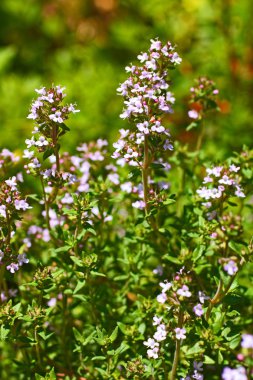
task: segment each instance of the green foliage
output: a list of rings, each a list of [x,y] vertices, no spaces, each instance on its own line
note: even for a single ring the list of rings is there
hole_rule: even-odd
[[[235,368],[243,364],[249,378],[252,367],[252,350],[240,346],[243,332],[252,334],[253,267],[252,262],[252,204],[253,152],[250,132],[252,87],[251,17],[252,2],[182,1],[161,2],[154,0],[140,2],[128,1],[65,1],[61,2],[2,0],[0,5],[1,25],[0,72],[2,76],[0,111],[3,130],[2,143],[21,157],[25,139],[30,136],[31,122],[26,119],[33,90],[53,81],[66,87],[81,111],[75,119],[60,128],[54,122],[46,124],[49,145],[34,154],[41,160],[44,170],[53,167],[54,156],[60,158],[59,167],[49,180],[41,174],[42,168],[32,171],[33,177],[22,168],[29,162],[22,158],[18,161],[1,155],[1,205],[7,206],[7,217],[1,208],[1,230],[0,283],[0,379],[5,380],[45,379],[49,380],[118,379],[182,379],[193,372],[193,362],[203,362],[203,373],[206,380],[219,380],[224,366]],[[144,211],[132,206],[144,177],[141,163],[138,168],[116,167],[111,157],[111,145],[107,150],[96,142],[87,143],[86,148],[75,150],[81,142],[100,137],[113,140],[122,123],[117,117],[122,107],[115,93],[119,82],[124,80],[122,69],[136,54],[147,49],[147,39],[158,35],[177,43],[184,61],[179,72],[172,75],[177,102],[174,114],[164,119],[171,127],[175,151],[162,153],[172,169],[164,171],[162,163],[149,159],[148,176],[155,181],[169,183],[169,187],[150,194]],[[217,104],[205,98],[206,109],[221,110],[220,118],[214,113],[190,124],[186,111],[198,103],[199,98],[188,107],[185,102],[196,73],[212,76],[218,84],[220,99]],[[237,196],[229,187],[225,195],[212,201],[208,210],[197,191],[202,185],[205,169],[221,165],[225,176],[232,164],[241,168],[233,177],[246,196]],[[20,195],[33,207],[23,212],[10,206],[6,198],[9,190],[5,181],[20,172],[24,172],[24,182],[20,184]],[[163,317],[167,338],[160,342],[158,359],[149,357],[144,343],[155,334],[154,315]],[[14,274],[6,270],[5,266],[24,253],[30,260]],[[69,183],[62,174],[70,173],[81,179],[89,165],[85,190],[78,190],[79,182]],[[153,158],[160,148],[158,138],[152,137],[149,141],[148,156]],[[157,301],[162,285],[172,283],[165,303]],[[175,328],[185,328],[186,338],[180,340],[175,337]],[[191,297],[179,295],[183,285],[188,286]],[[122,190],[121,185],[130,182],[134,186],[129,193]],[[203,314],[197,315],[194,309],[201,301]],[[91,155],[100,152],[102,160],[90,159]],[[175,377],[172,370],[176,355],[178,360]],[[51,130],[58,132],[55,141]],[[199,292],[206,297],[202,303]],[[117,173],[116,181],[109,178]]]

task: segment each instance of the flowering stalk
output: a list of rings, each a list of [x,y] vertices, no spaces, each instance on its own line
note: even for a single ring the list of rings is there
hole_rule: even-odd
[[[151,177],[150,168],[150,164],[155,162],[167,169],[166,162],[164,158],[167,150],[172,150],[173,148],[171,143],[169,130],[162,125],[162,119],[164,115],[173,112],[172,107],[175,101],[173,94],[168,90],[170,86],[169,75],[169,70],[181,63],[181,59],[175,51],[173,47],[169,41],[163,46],[160,40],[151,40],[151,45],[148,52],[142,53],[137,57],[142,65],[133,65],[126,67],[126,71],[131,75],[118,89],[119,94],[124,97],[124,103],[125,107],[120,117],[129,120],[134,127],[130,130],[120,130],[121,138],[113,145],[116,149],[112,157],[117,159],[117,163],[122,166],[127,164],[134,167],[138,167],[142,175],[142,180],[141,189],[139,192],[140,199],[136,202],[132,203],[133,207],[145,210],[146,216],[149,212],[150,204],[152,200],[154,203],[161,202],[156,185]],[[155,151],[151,158],[149,157],[149,153]]]
[[[42,188],[45,207],[45,214],[47,227],[50,231],[50,205],[54,202],[63,183],[67,178],[71,176],[70,173],[63,173],[60,171],[59,138],[66,133],[70,129],[65,125],[65,121],[68,120],[70,114],[79,112],[73,104],[65,105],[62,104],[63,100],[66,95],[64,92],[65,89],[60,86],[53,86],[47,90],[45,87],[35,90],[39,96],[32,104],[28,118],[34,120],[36,124],[34,129],[32,138],[26,140],[27,148],[24,152],[24,158],[29,158],[30,162],[26,167],[28,174],[32,174],[40,177]],[[42,171],[42,163],[40,159],[40,153],[43,153],[43,162],[47,157],[55,156],[55,163],[51,158],[52,168],[47,167]],[[45,184],[52,190],[47,197],[45,190]]]
[[[190,103],[192,108],[188,113],[188,116],[194,121],[188,126],[187,130],[197,127],[200,129],[196,145],[196,151],[199,151],[201,147],[204,135],[205,130],[204,121],[208,112],[214,110],[219,110],[217,102],[217,96],[219,92],[214,82],[210,80],[205,77],[201,77],[195,81],[196,85],[190,89],[191,95]]]

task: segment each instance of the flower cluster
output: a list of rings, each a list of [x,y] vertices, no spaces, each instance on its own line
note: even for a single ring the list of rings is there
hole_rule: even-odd
[[[188,113],[189,118],[194,119],[192,120],[198,121],[202,119],[207,111],[215,109],[218,110],[217,100],[217,96],[219,92],[214,82],[210,80],[205,77],[200,77],[196,82],[196,86],[190,88],[191,98],[190,102],[192,106],[192,108]]]
[[[45,87],[35,90],[39,95],[37,99],[32,104],[28,118],[35,120],[36,124],[33,131],[33,135],[31,139],[26,139],[27,150],[25,149],[23,157],[29,159],[30,162],[25,167],[28,174],[31,173],[37,175],[41,170],[42,164],[38,153],[44,153],[43,160],[53,155],[55,156],[57,173],[59,170],[59,159],[58,155],[59,147],[59,138],[66,133],[69,129],[65,124],[66,121],[71,113],[79,112],[73,104],[66,105],[62,105],[63,99],[66,95],[64,92],[65,89],[60,86],[54,86],[47,90]]]
[[[200,291],[198,292],[197,303],[193,302],[194,297],[188,286],[184,283],[187,281],[190,282],[189,272],[185,273],[185,269],[183,267],[174,277],[173,283],[166,281],[158,283],[162,291],[157,297],[157,301],[166,308],[167,311],[173,310],[177,316],[177,310],[183,302],[184,306],[188,308],[188,312],[193,313],[195,317],[201,317],[204,313],[204,302],[210,298],[206,296],[204,292]],[[153,326],[158,326],[152,338],[150,338],[143,343],[148,347],[147,354],[149,358],[158,359],[160,348],[160,343],[165,340],[168,334],[169,323],[166,325],[162,317],[154,316],[153,319]],[[170,331],[173,335],[174,339],[179,340],[186,340],[186,329],[183,325],[184,320],[179,326],[170,328]],[[196,377],[196,379],[201,379],[201,377]],[[197,371],[193,373],[196,375]]]
[[[12,164],[18,161],[19,161],[20,158],[14,154],[14,153],[7,149],[2,149],[2,150],[0,153],[0,170],[1,168],[4,172],[6,170],[10,163],[11,164]]]
[[[147,354],[149,358],[153,358],[156,359],[158,358],[160,341],[161,342],[166,339],[167,335],[166,327],[164,323],[162,321],[162,317],[153,316],[153,326],[157,326],[156,332],[154,333],[153,338],[149,338],[148,340],[144,342],[144,345],[148,347]]]
[[[39,96],[37,98],[32,104],[28,118],[35,120],[38,125],[44,130],[42,131],[48,131],[48,126],[54,123],[61,124],[68,119],[70,113],[74,113],[79,112],[73,104],[66,105],[62,105],[62,101],[66,94],[64,93],[65,87],[58,86],[54,86],[47,90],[44,86],[43,88],[35,90]]]
[[[14,254],[11,245],[11,240],[15,233],[16,227],[15,222],[20,219],[20,212],[24,211],[31,208],[26,199],[22,199],[22,197],[18,189],[18,178],[14,176],[4,181],[1,185],[0,194],[0,222],[1,228],[4,238],[0,242],[1,246],[0,253],[0,264],[5,263],[6,267],[11,273],[15,273],[24,263],[29,263],[25,253],[19,254],[18,255]],[[23,179],[19,177],[19,181]]]
[[[163,291],[157,296],[157,301],[161,304],[168,304],[171,306],[179,306],[183,302],[189,299],[193,302],[194,296],[185,282],[190,282],[191,278],[188,273],[184,273],[184,267],[175,275],[173,282],[164,281],[159,284]],[[210,299],[202,291],[198,291],[197,304],[191,304],[193,305],[191,309],[197,317],[201,317],[204,313],[203,305],[206,299]],[[189,301],[187,303],[189,306]]]
[[[209,202],[203,203],[203,205],[208,208],[211,207],[213,202],[218,199],[226,200],[229,196],[235,196],[239,198],[244,198],[245,194],[243,190],[240,185],[240,178],[237,173],[241,168],[232,164],[228,167],[224,166],[217,166],[210,168],[206,168],[207,175],[204,179],[203,184],[206,186],[203,186],[196,191],[199,197],[204,199]]]
[[[142,157],[141,147],[148,136],[155,138],[156,143],[160,143],[164,150],[171,150],[170,133],[162,124],[161,118],[163,114],[171,113],[175,99],[172,93],[168,90],[170,86],[168,78],[168,70],[181,63],[181,59],[175,51],[173,47],[169,41],[163,46],[160,40],[151,40],[151,45],[148,53],[142,53],[137,57],[142,65],[133,65],[126,67],[126,71],[130,73],[129,77],[118,89],[118,93],[124,97],[125,108],[120,117],[124,119],[128,119],[133,122],[136,128],[132,131],[128,130],[120,130],[121,136],[117,143],[114,144],[115,149],[114,158],[122,158],[131,165],[137,166]]]
[[[222,374],[222,380],[248,380],[248,379],[245,367],[240,367],[233,369],[229,367],[224,367]]]

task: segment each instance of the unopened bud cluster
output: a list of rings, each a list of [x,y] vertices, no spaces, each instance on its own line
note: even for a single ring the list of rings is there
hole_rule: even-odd
[[[213,81],[208,79],[205,77],[200,77],[196,82],[196,86],[190,88],[191,98],[190,102],[192,105],[192,109],[188,112],[188,116],[192,119],[197,121],[201,120],[208,111],[213,110],[218,110],[217,97],[219,91]]]

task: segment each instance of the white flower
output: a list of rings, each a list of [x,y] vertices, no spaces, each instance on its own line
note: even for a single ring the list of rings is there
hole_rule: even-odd
[[[172,287],[172,283],[165,281],[162,283],[161,281],[159,284],[162,289],[162,293],[164,293]]]
[[[242,335],[242,339],[241,346],[244,348],[249,349],[253,349],[253,335],[251,334],[244,334]]]
[[[183,285],[181,289],[178,289],[177,294],[183,297],[191,297],[191,292],[190,292],[188,287],[187,285]]]
[[[192,110],[188,111],[188,116],[193,119],[198,119],[199,115],[199,113],[195,110]]]
[[[31,208],[28,203],[24,200],[17,200],[17,198],[14,202],[14,203],[16,210],[22,210],[24,211]]]
[[[183,328],[175,328],[174,330],[176,334],[176,339],[181,340],[185,339],[186,337],[185,332],[186,334],[186,330]]]
[[[164,293],[162,293],[157,296],[157,301],[160,303],[164,304],[165,303],[167,299],[167,295]]]

